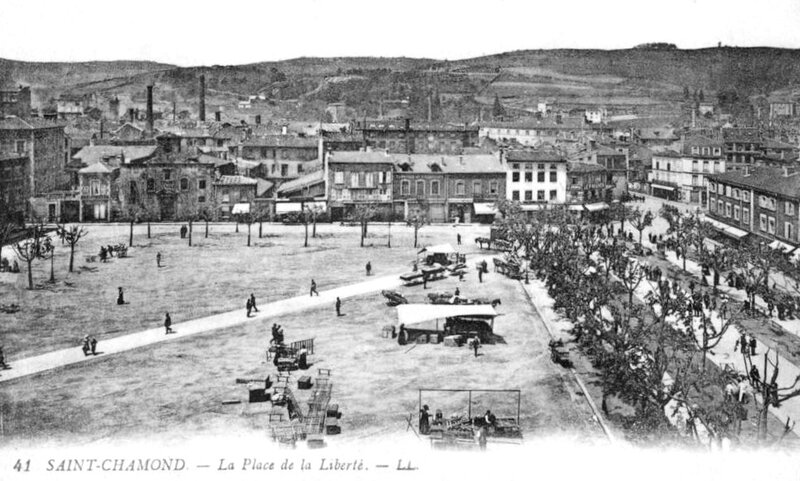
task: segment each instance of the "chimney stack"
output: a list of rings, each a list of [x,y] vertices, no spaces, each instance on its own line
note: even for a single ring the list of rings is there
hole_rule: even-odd
[[[153,85],[147,85],[147,103],[146,110],[147,120],[146,118],[147,126],[147,133],[152,135],[154,129],[153,108]]]
[[[100,120],[100,129],[99,136],[100,140],[103,140],[104,134],[104,120],[102,117]]]
[[[215,119],[217,122],[221,122],[221,112],[222,111],[218,110],[216,111],[215,112]]]
[[[199,112],[199,117],[200,121],[206,121],[205,112],[205,75],[201,74],[200,77],[200,89]]]
[[[129,108],[128,111],[129,120],[132,124],[136,119],[135,118],[135,109],[133,108]]]
[[[260,125],[261,123],[261,115],[259,114],[255,116],[255,123],[256,125]]]

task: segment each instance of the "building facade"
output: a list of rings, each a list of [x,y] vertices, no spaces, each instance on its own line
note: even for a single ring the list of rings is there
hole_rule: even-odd
[[[702,206],[706,206],[707,198],[707,176],[726,172],[726,161],[723,155],[723,146],[722,142],[705,137],[693,137],[684,141],[684,145],[680,152],[670,150],[654,153],[652,157],[652,167],[650,175],[651,191],[654,196]]]
[[[613,186],[608,180],[606,169],[598,164],[581,162],[569,162],[567,165],[567,180],[566,203],[572,206],[597,206],[601,208],[607,207],[607,203],[611,201]]]
[[[531,205],[562,204],[566,203],[567,171],[567,158],[555,150],[513,150],[506,153],[507,170],[506,179],[506,193],[509,200]]]
[[[29,184],[28,179],[29,175],[28,170],[29,164],[29,160],[27,156],[23,154],[5,153],[0,153],[0,201],[2,201],[3,208],[8,210],[3,215],[8,215],[16,222],[22,223],[25,217],[27,208],[28,190]]]
[[[377,210],[376,217],[382,219],[389,219],[392,209],[392,183],[394,166],[393,159],[389,154],[381,152],[332,152],[327,155],[326,164],[327,176],[328,208],[332,221],[340,221],[352,217],[359,205],[373,205]]]
[[[30,118],[31,113],[31,92],[30,87],[24,86],[20,86],[16,88],[6,88],[0,89],[0,119],[6,116],[15,116],[24,119]]]
[[[479,138],[479,127],[465,124],[412,123],[409,118],[396,120],[369,120],[357,121],[354,129],[356,133],[362,135],[365,146],[374,149],[386,150],[391,153],[422,154],[458,154],[463,153],[464,149],[477,146]]]

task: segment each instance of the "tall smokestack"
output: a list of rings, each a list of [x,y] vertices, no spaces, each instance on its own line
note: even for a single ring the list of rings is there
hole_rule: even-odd
[[[200,77],[200,96],[199,113],[199,117],[200,121],[206,121],[205,112],[205,75],[201,74]]]
[[[153,108],[153,85],[147,85],[147,97],[146,114],[147,130],[148,134],[152,134],[154,129]]]
[[[215,110],[215,119],[217,122],[221,122],[221,111],[217,110],[216,112]]]

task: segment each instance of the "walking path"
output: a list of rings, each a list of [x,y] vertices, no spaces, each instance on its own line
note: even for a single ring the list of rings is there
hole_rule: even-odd
[[[173,334],[165,335],[164,327],[156,328],[108,339],[98,339],[98,356],[84,356],[80,346],[55,351],[33,357],[8,360],[11,369],[0,371],[0,383],[73,364],[105,358],[110,355],[162,342],[170,341],[250,322],[256,322],[317,307],[326,306],[333,310],[336,298],[345,299],[382,290],[396,288],[402,284],[398,273],[381,277],[371,278],[365,281],[320,292],[318,296],[302,295],[257,306],[260,310],[251,317],[247,318],[244,308],[237,310],[184,322],[172,324]],[[492,261],[490,256],[471,257],[471,262]],[[269,335],[265,329],[265,338]]]

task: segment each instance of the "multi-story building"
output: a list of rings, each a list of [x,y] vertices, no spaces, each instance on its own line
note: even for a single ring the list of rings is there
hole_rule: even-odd
[[[478,146],[479,127],[465,124],[412,123],[409,118],[396,120],[371,120],[357,121],[354,130],[362,135],[366,147],[385,150],[391,153],[397,153],[461,154],[465,148]]]
[[[28,160],[25,194],[31,198],[40,197],[49,192],[63,188],[67,185],[69,180],[63,169],[69,160],[68,141],[64,133],[64,126],[37,118],[22,119],[17,117],[7,117],[0,120],[0,154],[12,154],[17,157],[25,156]],[[57,217],[56,206],[48,206],[39,199],[32,203],[33,213],[44,218]]]
[[[505,198],[506,171],[502,156],[498,155],[478,155],[448,156],[415,154],[406,156],[394,155],[396,168],[393,184],[393,200],[395,217],[406,219],[423,216],[432,222],[472,222],[477,221],[492,222],[496,211],[496,202]]]
[[[24,220],[27,208],[28,190],[29,185],[28,178],[29,157],[25,154],[5,153],[0,152],[0,198],[4,209],[8,209],[7,213],[14,220],[21,223]]]
[[[566,202],[567,173],[567,158],[556,150],[544,149],[538,150],[513,150],[506,153],[506,161],[508,168],[506,179],[506,195],[509,200],[522,202],[523,209],[534,210],[547,204],[562,204]]]
[[[728,172],[711,176],[708,185],[708,214],[706,219],[721,232],[740,240],[748,234],[752,235],[754,241],[768,242],[770,247],[788,250],[798,246],[798,229],[800,225],[800,173],[793,169],[785,168],[754,167],[739,171]]]
[[[726,171],[739,171],[753,166],[762,153],[762,142],[761,132],[757,129],[723,129],[722,133],[724,145],[723,153],[726,161]]]
[[[650,173],[651,192],[654,196],[693,204],[706,205],[706,191],[707,175],[726,172],[726,162],[722,154],[723,147],[722,142],[704,137],[697,136],[685,140],[681,152],[667,150],[652,154],[652,169]]]
[[[264,167],[256,174],[265,179],[276,182],[280,182],[297,178],[308,172],[320,167],[322,163],[322,145],[320,138],[297,137],[290,135],[269,135],[271,136],[253,137],[246,140],[239,145],[229,147],[237,150],[238,157],[258,162]]]
[[[788,100],[777,100],[769,103],[769,118],[772,119],[784,117],[793,117],[797,115],[798,110],[795,102]]]
[[[590,142],[590,146],[573,153],[570,157],[571,161],[594,163],[604,167],[608,177],[608,182],[613,184],[612,197],[617,200],[621,199],[628,191],[628,160],[627,147],[623,146],[619,146],[615,148]]]
[[[214,182],[214,193],[219,217],[226,220],[230,218],[234,205],[242,203],[251,204],[255,201],[258,181],[256,179],[239,175],[223,175]]]
[[[586,125],[583,119],[575,118],[534,120],[523,122],[496,122],[480,124],[480,138],[487,138],[504,143],[515,142],[525,146],[538,146],[546,143],[553,144],[577,142],[590,136],[603,138],[611,135],[612,129],[604,125]]]
[[[762,144],[762,149],[761,153],[756,159],[756,164],[760,166],[775,167],[779,167],[796,165],[798,158],[798,146],[772,139],[765,139]]]
[[[56,100],[56,107],[58,118],[62,119],[83,116],[87,107],[86,101],[83,97],[63,95]]]
[[[591,211],[601,210],[607,208],[612,196],[613,185],[608,179],[606,169],[602,166],[595,163],[579,162],[567,162],[567,180],[566,201],[574,210],[585,209]]]
[[[359,204],[371,204],[377,208],[377,217],[383,219],[389,218],[392,207],[392,181],[394,166],[393,157],[386,152],[347,152],[342,151],[329,153],[325,162],[329,212],[332,220],[337,221],[351,217]]]
[[[25,119],[30,117],[31,111],[31,92],[30,87],[24,86],[20,86],[16,88],[0,88],[0,119],[6,116],[14,116]]]

